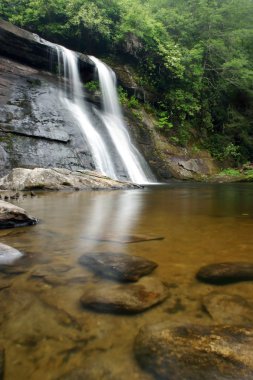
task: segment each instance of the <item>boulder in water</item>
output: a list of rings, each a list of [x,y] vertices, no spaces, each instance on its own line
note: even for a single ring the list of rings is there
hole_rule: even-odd
[[[142,279],[137,284],[119,285],[111,285],[89,288],[86,290],[81,298],[81,304],[86,307],[99,311],[106,312],[131,313],[136,313],[141,312],[165,300],[169,295],[168,288],[159,280],[155,278],[147,277]]]
[[[16,250],[16,249],[4,244],[0,243],[0,266],[3,265],[9,265],[16,261],[18,259],[22,257],[23,255],[20,251]]]
[[[171,327],[171,322],[166,322],[160,324],[147,327],[140,330],[135,342],[135,355],[142,368],[154,374],[156,379],[163,380],[250,380],[253,378],[253,358],[252,354],[253,336],[253,330],[245,327],[231,326],[189,326]]]
[[[224,263],[211,264],[203,267],[198,271],[196,276],[198,280],[208,283],[220,285],[224,284],[237,282],[244,281],[253,280],[253,264],[244,262],[228,262]]]
[[[35,225],[38,221],[37,219],[27,214],[27,212],[23,209],[17,206],[7,202],[0,200],[0,229],[16,227],[31,225]]]
[[[99,273],[101,275],[111,277],[123,281],[138,281],[139,278],[152,272],[158,265],[154,262],[138,256],[134,256],[126,254],[121,253],[105,252],[97,252],[83,255],[79,259],[79,263],[86,266],[95,272]]]

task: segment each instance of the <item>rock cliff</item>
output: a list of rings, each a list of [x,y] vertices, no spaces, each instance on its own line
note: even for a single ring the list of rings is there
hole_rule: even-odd
[[[89,147],[76,121],[59,101],[59,95],[58,80],[55,74],[57,70],[57,57],[53,49],[42,41],[39,36],[19,28],[5,21],[0,20],[0,177],[9,173],[13,168],[20,167],[26,168],[51,167],[65,168],[71,170],[94,169]],[[135,118],[125,109],[126,121],[129,125],[130,132],[139,148],[160,180],[167,180],[173,176],[180,179],[195,179],[204,174],[208,175],[215,173],[215,166],[208,156],[199,156],[193,157],[184,150],[173,147],[155,130],[155,122],[143,110],[142,120]],[[81,75],[84,81],[88,81],[94,77],[94,65],[86,55],[78,53],[78,63]],[[115,67],[121,84],[126,88],[136,94],[136,87],[131,81],[131,77],[125,65],[122,65],[121,69]],[[90,106],[90,112],[93,112],[94,97],[88,99]],[[120,163],[116,163],[121,172]],[[114,147],[110,147],[113,153]],[[124,174],[120,177],[124,180]],[[123,74],[127,70],[127,75]]]

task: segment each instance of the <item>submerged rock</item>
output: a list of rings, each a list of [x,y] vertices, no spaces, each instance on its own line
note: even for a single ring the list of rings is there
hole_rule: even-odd
[[[221,323],[241,325],[253,324],[253,306],[248,303],[244,298],[238,295],[232,295],[219,293],[215,292],[212,292],[203,298],[203,306],[208,313],[216,323]]]
[[[3,380],[4,376],[4,351],[1,347],[0,349],[0,380]]]
[[[143,278],[136,284],[107,286],[90,288],[86,290],[81,298],[81,302],[83,306],[100,311],[126,313],[136,313],[141,312],[165,300],[169,295],[168,288],[159,280],[155,278]]]
[[[114,366],[110,363],[103,363],[100,357],[100,360],[95,362],[91,365],[86,366],[86,368],[77,368],[70,371],[56,379],[59,380],[129,380],[129,371],[131,374],[131,380],[149,380],[151,377],[146,377],[144,373],[139,369],[132,366],[130,368],[125,365],[125,368],[122,368],[122,364],[120,367],[116,365]]]
[[[9,265],[16,261],[18,259],[22,257],[23,255],[21,252],[10,246],[0,243],[0,266],[3,265]]]
[[[141,366],[146,370],[154,374],[156,379],[163,380],[250,380],[253,378],[253,358],[252,354],[253,334],[253,330],[242,327],[230,326],[189,326],[171,327],[171,322],[165,322],[160,324],[147,327],[140,330],[135,342],[135,355]]]
[[[76,368],[57,378],[57,380],[88,380],[92,379],[93,380],[93,377],[91,376],[87,376],[87,371],[81,368]]]
[[[12,341],[15,344],[33,348],[33,350],[37,349],[45,340],[53,341],[60,340],[61,348],[64,344],[64,340],[75,340],[77,331],[81,336],[80,326],[77,326],[72,316],[65,311],[39,298],[38,294],[15,288],[9,288],[1,291],[0,296],[1,308],[0,321],[2,329],[1,332],[3,339]]]
[[[27,214],[27,212],[23,209],[17,206],[7,202],[3,201],[0,200],[0,229],[16,227],[31,225],[35,225],[38,221],[37,219]]]
[[[0,189],[11,190],[11,189],[26,190],[42,189],[47,190],[87,190],[94,189],[92,190],[105,189],[117,189],[140,188],[141,186],[133,184],[129,182],[125,182],[114,180],[95,171],[83,170],[75,171],[59,168],[38,168],[32,169],[16,168],[9,174],[1,179],[0,180]]]
[[[117,235],[107,234],[105,235],[101,235],[95,236],[89,235],[91,236],[85,236],[84,238],[88,240],[91,240],[103,242],[110,242],[123,244],[127,244],[153,241],[164,240],[164,237],[160,236],[155,236],[139,234],[123,235]]]
[[[86,266],[95,272],[107,277],[111,277],[123,281],[138,281],[139,278],[152,272],[158,265],[154,262],[138,256],[133,256],[126,254],[121,253],[105,252],[97,252],[83,255],[79,259],[79,263]]]
[[[224,284],[237,282],[244,281],[253,280],[253,263],[237,262],[230,262],[232,263],[226,262],[228,263],[221,263],[213,264],[202,267],[199,271],[196,276],[198,280],[208,283],[220,285]]]

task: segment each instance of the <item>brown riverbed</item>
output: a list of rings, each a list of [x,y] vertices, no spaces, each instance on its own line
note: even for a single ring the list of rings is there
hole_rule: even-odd
[[[214,323],[201,306],[201,298],[217,287],[200,283],[194,277],[201,266],[211,263],[229,261],[242,261],[253,262],[253,184],[222,184],[212,185],[187,183],[152,187],[142,190],[106,192],[42,193],[33,198],[26,198],[15,202],[41,220],[37,226],[0,231],[1,242],[12,246],[26,254],[20,262],[0,273],[1,330],[0,345],[5,348],[5,380],[54,380],[75,368],[87,368],[93,375],[92,379],[143,380],[152,378],[140,370],[133,357],[133,341],[140,327],[146,324],[170,320],[172,325],[188,323],[207,324]],[[132,316],[93,312],[82,308],[79,301],[85,287],[104,286],[111,282],[94,274],[78,264],[78,258],[86,252],[95,251],[122,252],[142,256],[157,262],[159,266],[152,275],[168,283],[171,296],[163,303],[143,313]],[[222,287],[222,292],[241,295],[253,302],[253,282],[244,282]]]

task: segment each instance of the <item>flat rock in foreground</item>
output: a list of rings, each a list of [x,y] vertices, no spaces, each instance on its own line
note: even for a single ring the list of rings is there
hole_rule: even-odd
[[[142,187],[128,182],[124,182],[112,179],[94,171],[84,170],[76,171],[60,168],[38,168],[32,169],[14,168],[11,173],[1,179],[0,180],[0,189],[7,190],[35,190],[39,189],[44,190],[89,190],[118,189],[139,188]]]
[[[161,281],[155,278],[147,277],[142,279],[136,284],[113,285],[113,286],[110,285],[101,287],[101,285],[93,288],[87,289],[81,298],[81,302],[83,306],[99,311],[106,312],[131,313],[136,313],[141,312],[161,302],[167,298],[169,294],[168,289]]]
[[[107,277],[111,277],[117,280],[124,281],[138,281],[139,278],[152,272],[158,265],[154,262],[138,256],[133,256],[126,254],[122,253],[104,252],[97,252],[83,255],[79,259],[79,263],[86,266],[93,271],[103,276]]]
[[[253,330],[242,327],[230,326],[191,326],[171,327],[170,321],[160,324],[147,327],[140,330],[135,342],[135,355],[142,368],[152,373],[156,379],[163,380],[253,380]]]
[[[23,209],[17,206],[7,202],[0,200],[0,229],[25,226],[29,225],[33,225],[37,223],[38,221],[37,219],[27,214],[27,212]]]
[[[196,276],[198,280],[208,283],[220,285],[237,282],[253,280],[253,264],[244,262],[228,262],[226,263],[222,263],[212,264],[202,267],[199,271]]]

